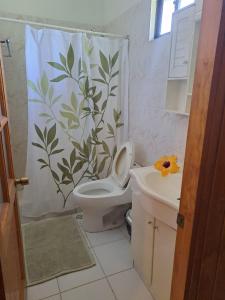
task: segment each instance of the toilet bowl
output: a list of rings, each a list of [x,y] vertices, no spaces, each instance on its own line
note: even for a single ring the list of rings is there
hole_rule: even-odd
[[[84,218],[84,229],[89,232],[96,232],[108,230],[122,225],[124,221],[124,215],[131,200],[131,189],[129,181],[129,171],[133,165],[134,157],[133,145],[129,142],[127,142],[120,148],[115,157],[113,162],[111,175],[107,178],[81,184],[74,189],[73,193],[76,204],[78,206],[83,210]]]

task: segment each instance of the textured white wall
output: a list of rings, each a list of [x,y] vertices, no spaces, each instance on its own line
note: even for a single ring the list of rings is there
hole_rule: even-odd
[[[24,24],[22,24],[0,20],[0,39],[10,38],[11,42],[12,57],[10,58],[4,57],[4,63],[6,78],[11,125],[11,133],[16,176],[19,177],[24,176],[25,172],[27,145],[28,112],[28,108],[25,67],[24,40]],[[36,5],[44,0],[35,1],[29,0],[30,3],[33,2],[32,8],[24,7],[26,0],[20,0],[21,7],[12,7],[12,0],[0,0],[0,16],[9,18],[28,19],[37,22],[85,29],[92,30],[102,31],[102,26],[94,23],[93,19],[91,20],[85,12],[82,12],[79,18],[73,18],[80,21],[71,21],[65,10],[63,10],[59,20],[57,20],[57,14],[50,12],[50,4],[53,0],[46,1],[48,4],[48,10],[42,11],[40,6],[36,11],[35,9]],[[75,11],[77,0],[74,0],[73,8],[71,12]],[[79,2],[85,2],[85,7],[91,9],[87,4],[87,0],[81,0]],[[59,10],[60,5],[62,6],[59,1],[54,0],[58,5],[56,10]],[[7,53],[5,47],[3,47],[3,53]],[[93,1],[103,1],[101,0],[88,0]],[[72,6],[72,1],[69,1]],[[77,11],[74,16],[78,14]]]
[[[137,4],[105,26],[105,30],[130,36],[130,70],[129,93],[129,131],[130,139],[134,141],[136,148],[136,160],[144,165],[151,164],[162,155],[169,154],[176,154],[180,160],[183,160],[186,140],[186,136],[188,121],[188,117],[173,114],[165,112],[165,102],[170,50],[170,35],[166,35],[156,40],[149,42],[149,35],[150,0],[140,0]]]
[[[31,16],[40,18],[44,18],[69,22],[99,25],[103,24],[104,15],[103,8],[102,10],[104,0],[45,0],[0,0],[0,10],[3,12]]]
[[[104,23],[106,24],[112,21],[116,18],[124,13],[128,10],[133,6],[142,1],[140,0],[103,0],[104,6]]]

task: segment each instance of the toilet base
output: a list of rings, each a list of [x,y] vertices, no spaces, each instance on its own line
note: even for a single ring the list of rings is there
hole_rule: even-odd
[[[125,218],[124,215],[127,210],[129,206],[129,205],[125,204],[127,205],[123,205],[111,208],[106,210],[96,211],[93,212],[93,209],[90,210],[84,209],[83,212],[84,221],[83,226],[85,231],[90,232],[100,232],[108,230],[119,227],[125,222]]]

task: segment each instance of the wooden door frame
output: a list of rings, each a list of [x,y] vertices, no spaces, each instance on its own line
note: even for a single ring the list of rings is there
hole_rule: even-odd
[[[202,20],[192,101],[185,160],[181,197],[180,212],[185,218],[184,228],[178,227],[171,295],[171,300],[225,300],[225,0],[204,0]]]
[[[23,248],[19,212],[18,201],[16,193],[15,177],[13,163],[12,150],[10,136],[8,105],[4,69],[2,56],[0,47],[0,129],[0,180],[2,191],[3,203],[0,203],[0,299],[3,300],[13,299],[18,300],[25,300],[25,273]]]

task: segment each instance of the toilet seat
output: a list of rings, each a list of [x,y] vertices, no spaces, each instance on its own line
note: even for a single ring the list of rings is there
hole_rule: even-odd
[[[111,176],[110,177],[103,179],[86,183],[84,183],[76,187],[74,191],[80,198],[91,199],[101,199],[111,197],[117,197],[123,194],[124,193],[123,189],[120,188]]]
[[[94,198],[103,198],[111,196],[111,197],[115,196],[115,197],[123,194],[123,188],[127,183],[129,179],[129,171],[133,164],[134,157],[133,150],[133,145],[129,142],[122,145],[120,149],[117,153],[115,157],[113,162],[111,175],[107,178],[81,184],[75,188],[74,192],[78,194],[82,197],[93,199]]]
[[[128,142],[121,146],[114,159],[112,167],[112,171],[111,175],[112,177],[119,186],[123,188],[127,183],[130,177],[129,172],[134,162],[134,151],[132,143]]]

